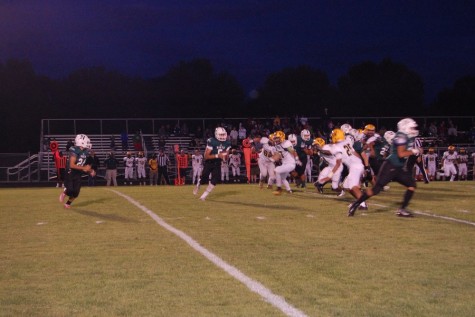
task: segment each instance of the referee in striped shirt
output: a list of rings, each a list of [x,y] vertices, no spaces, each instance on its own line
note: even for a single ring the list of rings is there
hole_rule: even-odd
[[[157,158],[158,162],[158,184],[162,184],[161,183],[162,174],[168,186],[169,184],[170,186],[170,182],[168,174],[168,165],[170,161],[168,156],[164,153],[163,149],[159,149],[159,154]]]
[[[407,166],[411,171],[413,168],[416,163],[423,177],[425,184],[429,183],[429,178],[426,171],[424,161],[422,154],[423,152],[422,147],[422,143],[421,139],[417,137],[414,142],[414,147],[420,149],[420,151],[421,155],[417,156],[413,155],[409,157],[407,162]]]

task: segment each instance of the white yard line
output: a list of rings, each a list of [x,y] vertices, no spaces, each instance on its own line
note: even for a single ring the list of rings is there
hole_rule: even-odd
[[[184,241],[190,246],[217,266],[242,283],[252,291],[261,296],[262,298],[281,311],[287,316],[295,317],[306,316],[306,314],[286,302],[284,298],[275,294],[258,281],[254,280],[243,273],[237,268],[229,264],[215,254],[205,248],[187,234],[175,228],[167,223],[153,212],[130,197],[122,193],[115,190],[109,189],[111,191],[124,198],[147,214],[158,224],[167,230],[173,233]]]

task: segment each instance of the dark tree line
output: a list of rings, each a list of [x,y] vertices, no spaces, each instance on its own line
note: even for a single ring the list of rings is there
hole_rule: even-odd
[[[35,73],[33,65],[27,60],[11,59],[0,63],[0,131],[4,137],[2,143],[2,152],[37,151],[41,119],[46,118],[116,118],[155,117],[159,118],[176,117],[190,118],[197,117],[270,117],[275,115],[288,116],[303,114],[309,117],[320,117],[326,107],[332,116],[399,116],[432,115],[473,115],[472,107],[475,102],[475,76],[469,76],[458,79],[453,87],[444,89],[431,105],[424,105],[424,93],[423,82],[419,75],[405,66],[386,59],[379,63],[365,62],[352,66],[347,73],[340,77],[336,86],[331,84],[325,72],[305,65],[293,68],[287,68],[269,75],[259,89],[249,99],[234,76],[226,72],[216,72],[208,59],[197,59],[177,64],[161,77],[148,79],[127,76],[116,71],[98,67],[80,69],[61,79],[52,79]]]

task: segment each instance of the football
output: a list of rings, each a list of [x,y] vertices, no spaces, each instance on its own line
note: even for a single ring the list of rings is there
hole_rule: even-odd
[[[277,152],[273,154],[272,157],[273,161],[277,162],[281,160],[282,158],[282,156],[280,152]]]

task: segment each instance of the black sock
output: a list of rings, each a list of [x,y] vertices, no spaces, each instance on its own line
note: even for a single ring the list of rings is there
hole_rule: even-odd
[[[414,194],[414,191],[410,190],[406,190],[401,207],[403,209],[405,209],[408,205]]]

